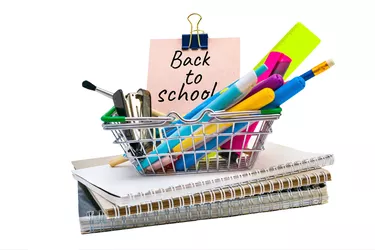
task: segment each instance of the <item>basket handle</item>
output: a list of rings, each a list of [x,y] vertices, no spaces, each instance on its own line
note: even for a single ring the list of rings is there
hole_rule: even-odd
[[[124,116],[112,116],[115,111],[115,107],[114,106],[100,118],[104,122],[124,122],[126,121],[126,117]]]

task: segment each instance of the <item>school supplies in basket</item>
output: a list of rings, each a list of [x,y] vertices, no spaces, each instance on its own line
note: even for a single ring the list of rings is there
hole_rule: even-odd
[[[188,17],[191,27],[190,34],[183,35],[178,41],[152,40],[150,50],[149,81],[161,84],[156,88],[167,88],[158,92],[141,89],[125,93],[120,89],[114,93],[98,88],[86,80],[82,86],[113,99],[114,106],[101,117],[103,129],[111,131],[115,138],[114,143],[120,146],[125,154],[121,156],[84,160],[73,162],[74,167],[73,176],[79,183],[79,212],[82,233],[88,233],[230,216],[327,203],[328,197],[326,185],[331,179],[331,173],[323,167],[334,164],[333,154],[314,154],[293,149],[266,141],[274,122],[280,118],[283,104],[303,89],[306,81],[335,65],[332,60],[326,61],[299,76],[288,79],[291,74],[319,43],[320,39],[300,23],[296,24],[260,62],[254,69],[243,76],[236,75],[237,66],[237,41],[219,41],[211,38],[198,28],[199,20],[195,31],[189,17],[201,15],[194,13]],[[178,99],[178,92],[170,88],[183,71],[173,72],[183,66],[192,67],[187,73],[180,95],[196,100],[190,107],[183,102],[173,102],[172,106],[183,106],[184,111],[169,110],[163,115],[152,109],[156,100]],[[221,73],[227,69],[220,67],[218,57],[221,53],[230,56],[230,46],[233,46],[233,73],[229,79]],[[216,81],[216,76],[220,76],[209,91],[202,89],[199,82],[204,78]],[[193,67],[201,68],[205,72],[203,76]],[[168,54],[173,56],[171,61],[164,60]],[[199,175],[189,175],[185,173],[199,173]],[[198,96],[205,97],[196,102]]]
[[[225,92],[220,95],[206,106],[205,110],[219,111],[227,108],[235,104],[248,94],[253,87],[257,81],[257,77],[263,73],[267,68],[264,64],[254,71],[251,71],[242,77],[230,87],[225,90]],[[170,148],[174,147],[180,143],[180,140],[175,137],[188,136],[192,134],[192,133],[197,127],[186,126],[182,126],[169,137],[168,141],[163,142],[152,152],[148,155],[158,154],[162,154],[170,152]],[[146,157],[146,158],[139,162],[138,170],[141,171],[159,159],[159,157],[155,156]],[[194,116],[193,116],[192,120],[197,119],[201,122],[208,122],[211,117],[207,114],[201,111]]]
[[[266,111],[260,115],[270,114],[276,114],[281,111],[274,110],[286,101],[303,89],[305,85],[305,80],[301,77],[295,77],[290,81],[283,85],[279,82],[277,85],[282,85],[275,90],[275,94],[270,88],[265,88],[254,94],[245,100],[233,106],[232,99],[225,99],[226,91],[206,106],[216,110],[221,109],[214,106],[218,104],[234,107],[227,109],[228,114],[217,112],[213,115],[218,115],[219,119],[213,117],[207,114],[203,114],[198,124],[194,124],[190,121],[185,121],[186,124],[173,125],[167,119],[160,129],[163,130],[175,126],[176,132],[165,138],[158,138],[154,139],[154,144],[161,144],[156,149],[149,153],[144,152],[140,158],[136,155],[128,156],[131,161],[139,172],[157,174],[169,172],[188,172],[223,171],[246,169],[250,168],[256,159],[259,151],[261,150],[267,134],[269,134],[271,123],[262,125],[263,126],[258,133],[253,131],[249,133],[247,129],[255,123],[257,118],[256,113],[249,111],[260,109]],[[216,164],[212,164],[215,159],[207,157],[211,152],[221,153],[216,149],[235,136],[240,134],[242,130],[244,138],[241,144],[231,145],[226,155],[228,160],[226,164],[220,164],[217,156]],[[304,74],[305,78],[311,79],[311,74],[317,74],[329,68],[334,64],[332,60],[329,60],[325,63],[321,64]],[[241,79],[226,90],[230,91],[233,86],[237,92],[239,86],[246,81]],[[239,161],[233,162],[231,155],[234,154],[241,156],[244,152],[247,156],[241,157]],[[248,147],[246,138],[256,137],[253,145]],[[237,122],[241,119],[245,119],[246,114],[238,112],[247,112],[251,119],[243,122]],[[204,156],[207,159],[205,168],[202,164],[196,165]],[[115,127],[104,125],[105,129],[115,129]],[[247,96],[242,92],[238,92],[237,96]],[[277,76],[271,76],[271,79],[277,79]],[[271,115],[265,119],[272,119]],[[128,129],[136,129],[129,126]],[[128,140],[125,144],[132,142]],[[273,98],[268,101],[268,97]],[[233,100],[239,99],[238,97]]]

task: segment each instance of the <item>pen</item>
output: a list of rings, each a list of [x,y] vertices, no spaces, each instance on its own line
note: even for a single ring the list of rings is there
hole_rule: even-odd
[[[252,96],[253,95],[261,90],[265,88],[269,88],[273,90],[275,90],[282,86],[284,83],[283,77],[281,75],[277,74],[275,74],[258,83],[250,92],[247,96],[248,97]]]
[[[257,81],[257,77],[264,72],[267,68],[264,64],[256,71],[251,71],[242,77],[224,92],[206,106],[205,109],[210,109],[214,111],[224,110],[237,102],[242,98],[248,94],[255,85]],[[157,156],[152,156],[158,154],[167,153],[173,148],[180,143],[180,139],[170,139],[158,146],[154,151],[150,153],[151,156],[146,156],[146,159],[142,160],[140,166],[137,166],[137,169],[140,170],[150,165],[159,159]],[[175,137],[187,136],[193,133],[191,126],[186,126],[176,130],[170,137]],[[206,114],[201,118],[200,122],[206,122],[210,120],[210,116]],[[194,119],[198,118],[203,113],[203,109],[192,118]],[[200,125],[194,126],[199,127]]]

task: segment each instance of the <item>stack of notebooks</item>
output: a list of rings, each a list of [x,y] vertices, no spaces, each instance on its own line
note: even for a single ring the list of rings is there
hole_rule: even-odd
[[[78,189],[80,222],[82,234],[181,222],[241,215],[323,204],[328,202],[328,197],[326,183],[331,180],[330,172],[323,168],[333,164],[334,160],[333,155],[304,152],[284,146],[268,142],[265,146],[266,150],[261,152],[254,166],[251,170],[236,172],[227,172],[165,176],[140,176],[129,162],[112,169],[108,164],[111,157],[74,161],[73,177],[79,182]]]

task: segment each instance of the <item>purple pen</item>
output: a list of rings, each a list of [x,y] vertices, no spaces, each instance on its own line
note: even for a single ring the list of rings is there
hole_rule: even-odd
[[[282,76],[278,74],[275,74],[271,76],[262,81],[253,87],[253,88],[250,92],[246,97],[247,98],[265,88],[270,88],[273,90],[275,90],[284,84],[284,81]]]

